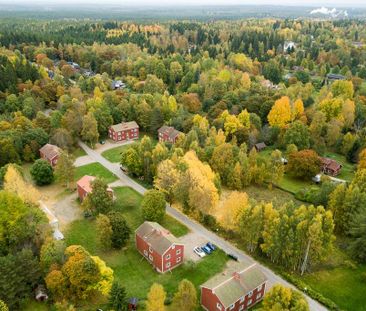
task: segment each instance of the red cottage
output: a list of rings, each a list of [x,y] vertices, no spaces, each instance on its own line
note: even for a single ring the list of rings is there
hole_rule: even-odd
[[[164,273],[171,270],[182,263],[184,258],[184,245],[178,242],[178,240],[167,230],[157,223],[145,221],[135,232],[136,244],[136,248],[157,271],[157,272]]]
[[[92,192],[92,186],[91,184],[96,178],[97,177],[86,175],[77,181],[77,186],[78,196],[81,202],[83,201],[88,194]],[[114,192],[112,188],[108,187],[107,190],[109,194],[113,197],[114,197]]]
[[[158,130],[159,142],[166,142],[174,144],[175,143],[182,132],[179,131],[171,127],[164,125]]]
[[[125,141],[137,139],[139,138],[139,128],[138,124],[134,121],[129,121],[131,122],[124,122],[119,124],[113,125],[109,127],[109,138],[110,138],[115,141]]]
[[[52,167],[53,167],[56,165],[61,152],[61,149],[55,145],[50,144],[46,144],[46,145],[39,149],[40,155],[41,158],[49,162]]]
[[[332,159],[322,157],[321,160],[321,166],[323,173],[327,174],[328,175],[335,176],[339,174],[342,167],[343,166],[336,161]]]
[[[204,309],[210,311],[215,311],[219,310],[224,311],[228,310],[233,311],[239,311],[246,310],[254,305],[258,302],[263,299],[266,289],[266,285],[267,279],[255,263],[251,265],[240,263],[237,264],[227,269],[224,273],[218,274],[203,284],[201,286],[201,304]]]

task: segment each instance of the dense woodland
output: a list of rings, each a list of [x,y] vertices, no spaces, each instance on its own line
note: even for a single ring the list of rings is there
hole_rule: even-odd
[[[146,23],[111,21],[55,20],[0,20],[0,183],[4,189],[0,194],[0,298],[13,310],[18,309],[21,299],[31,296],[36,284],[45,282],[60,310],[66,310],[65,300],[74,301],[86,299],[94,289],[106,294],[110,290],[111,272],[102,260],[79,246],[65,246],[49,240],[47,221],[37,207],[36,193],[22,190],[22,164],[37,162],[40,147],[49,142],[63,148],[67,167],[67,155],[75,149],[79,139],[93,146],[107,136],[109,125],[135,120],[146,136],[122,154],[121,162],[131,176],[142,179],[163,193],[166,201],[181,207],[183,211],[211,228],[220,228],[229,236],[238,236],[246,251],[286,271],[301,275],[312,271],[317,264],[326,260],[337,239],[344,241],[342,249],[360,264],[366,262],[366,28],[362,20],[331,20],[249,19],[233,21],[198,22],[165,21]],[[342,156],[356,168],[351,178],[339,184],[326,177],[316,189],[302,189],[294,193],[294,201],[279,206],[271,202],[259,202],[245,193],[247,186],[274,189],[285,175],[299,181],[309,180],[320,171],[320,157],[329,152]],[[164,124],[172,126],[183,133],[176,144],[156,143],[157,131]],[[225,188],[233,191],[223,204],[228,216],[216,219],[212,212]],[[85,203],[95,216],[108,213],[108,207],[98,211],[92,207],[103,208],[100,197],[94,202]],[[253,147],[263,141],[272,151],[265,157]],[[127,88],[114,90],[111,86],[113,80],[122,80]],[[104,216],[99,218],[100,224],[115,219]],[[339,75],[343,78],[333,82],[329,74]],[[87,272],[77,262],[91,265]],[[285,50],[287,42],[292,42],[296,45]]]

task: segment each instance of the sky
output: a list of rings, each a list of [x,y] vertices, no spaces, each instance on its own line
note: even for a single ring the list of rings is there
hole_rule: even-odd
[[[122,6],[125,5],[131,6],[132,5],[160,5],[222,5],[275,5],[308,6],[313,6],[317,7],[324,6],[333,8],[334,7],[366,7],[366,0],[103,0],[102,2],[97,0],[27,0],[29,1],[21,0],[0,0],[0,3],[19,3],[36,4],[43,3],[54,4],[81,3],[86,4],[93,3],[118,4]]]

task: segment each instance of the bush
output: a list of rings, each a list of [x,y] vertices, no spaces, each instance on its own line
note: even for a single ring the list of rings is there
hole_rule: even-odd
[[[30,172],[33,179],[37,185],[41,186],[50,184],[54,180],[53,169],[52,167],[47,161],[42,159],[38,159],[32,166]]]

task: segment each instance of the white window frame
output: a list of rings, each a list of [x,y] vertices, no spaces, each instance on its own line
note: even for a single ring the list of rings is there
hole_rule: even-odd
[[[171,256],[169,253],[168,256],[167,254],[165,258],[167,259],[165,260],[169,260],[171,257]]]
[[[181,253],[181,249],[179,249],[176,251],[176,255],[180,255]]]
[[[150,245],[149,247],[149,252],[152,253],[153,251],[152,247]]]
[[[256,299],[260,299],[262,296],[262,292],[260,292],[256,295]]]
[[[148,251],[146,250],[144,250],[144,255],[147,256],[148,256]]]
[[[247,303],[247,307],[248,306],[252,304],[252,299],[250,298]]]
[[[243,295],[240,299],[240,303],[243,303],[245,299],[245,297]]]
[[[234,309],[235,305],[235,303],[234,303],[229,306],[229,310],[230,310]]]
[[[222,310],[222,305],[218,302],[216,306],[218,310]]]
[[[179,263],[181,261],[181,257],[177,257],[176,262]]]
[[[166,268],[170,268],[171,267],[171,263],[169,262],[166,263]]]
[[[239,311],[242,311],[244,309],[244,305],[241,305],[239,309]]]
[[[253,294],[253,291],[250,291],[248,294],[249,299]]]
[[[153,257],[150,253],[149,257],[149,261],[150,259],[152,262],[153,258]]]

